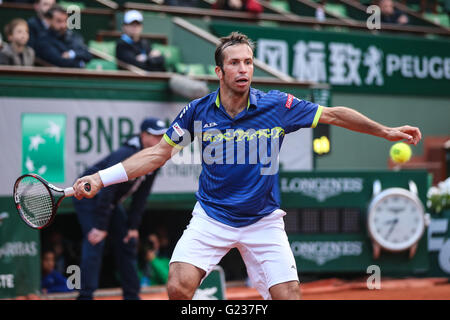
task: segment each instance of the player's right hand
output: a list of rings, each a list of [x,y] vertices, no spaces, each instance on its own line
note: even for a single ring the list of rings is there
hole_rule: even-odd
[[[73,187],[74,191],[74,195],[76,199],[80,200],[84,198],[93,198],[100,190],[103,186],[103,184],[100,177],[98,173],[95,173],[95,174],[79,178],[74,184]],[[91,187],[90,191],[86,191],[84,187],[85,183],[89,183]]]

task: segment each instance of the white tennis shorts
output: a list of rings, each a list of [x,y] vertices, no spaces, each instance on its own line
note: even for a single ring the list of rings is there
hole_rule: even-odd
[[[255,223],[245,227],[235,228],[222,223],[208,216],[198,201],[194,208],[190,222],[175,248],[170,262],[185,262],[204,270],[206,274],[204,278],[211,272],[213,267],[218,264],[224,255],[232,248],[238,249],[246,266],[248,275],[253,286],[257,289],[264,299],[271,299],[269,288],[277,284],[289,281],[298,281],[297,267],[284,227],[283,215],[287,214],[283,210],[278,209]]]

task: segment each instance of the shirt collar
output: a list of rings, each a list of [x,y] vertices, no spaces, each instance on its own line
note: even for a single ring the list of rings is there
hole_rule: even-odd
[[[133,39],[129,36],[126,34],[122,34],[121,37],[122,40],[131,45],[134,43]]]
[[[253,92],[252,88],[250,88],[249,99],[248,98],[247,110],[252,106],[257,107],[257,101],[256,97],[253,93],[252,90]],[[215,93],[213,101],[214,101],[214,105],[218,108],[220,108],[220,88],[218,88]]]

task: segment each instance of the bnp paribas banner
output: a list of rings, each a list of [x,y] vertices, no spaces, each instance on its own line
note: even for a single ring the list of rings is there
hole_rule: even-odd
[[[27,173],[37,173],[49,181],[61,186],[70,186],[84,170],[117,148],[128,136],[139,133],[140,124],[145,117],[153,116],[161,119],[169,125],[181,110],[185,107],[184,103],[171,103],[136,101],[29,98],[12,98],[1,97],[0,102],[0,109],[2,113],[0,120],[0,144],[2,148],[2,155],[0,159],[0,196],[11,196],[14,181],[19,175]],[[199,162],[188,162],[169,160],[159,173],[153,189],[154,193],[194,193],[198,186],[198,179],[201,169]],[[280,154],[280,167],[287,171],[312,170],[312,129],[304,129],[287,136]]]
[[[256,42],[255,56],[261,60],[273,67],[301,81],[310,81],[332,84],[333,90],[366,93],[379,93],[421,95],[449,96],[450,70],[450,40],[429,39],[414,37],[375,35],[359,32],[336,32],[314,31],[310,29],[281,27],[268,27],[230,24],[226,23],[213,23],[212,28],[215,33],[220,36],[228,35],[231,31],[239,31],[244,33]]]

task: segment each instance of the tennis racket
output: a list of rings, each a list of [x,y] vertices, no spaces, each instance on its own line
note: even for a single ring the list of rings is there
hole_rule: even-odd
[[[72,187],[62,189],[54,186],[38,175],[34,174],[26,174],[19,177],[15,182],[13,194],[16,208],[20,216],[25,223],[32,228],[37,229],[42,229],[49,225],[53,220],[56,214],[58,208],[61,202],[66,197],[74,196],[74,191]],[[85,183],[84,187],[87,192],[89,192],[91,188],[90,183]]]

